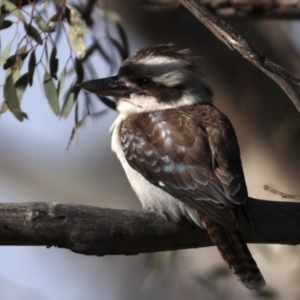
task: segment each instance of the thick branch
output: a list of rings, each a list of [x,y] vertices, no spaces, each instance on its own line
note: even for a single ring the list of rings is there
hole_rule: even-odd
[[[223,42],[231,49],[237,51],[246,59],[275,81],[289,97],[299,112],[300,112],[300,95],[295,86],[300,86],[300,78],[292,74],[281,66],[277,64],[265,57],[258,54],[236,30],[201,5],[202,0],[180,0],[181,4],[185,6],[199,20]]]
[[[270,18],[295,19],[300,17],[300,1],[298,0],[291,1],[283,0],[266,0],[262,1],[252,0],[200,0],[200,3],[204,5],[205,7],[210,9],[220,16],[224,17],[245,18]]]
[[[12,203],[8,204],[0,204],[0,245],[25,245],[56,246],[69,249],[78,253],[89,255],[128,254],[210,246],[211,243],[205,231],[188,221],[174,222],[165,220],[153,213],[142,211],[131,211],[107,209],[80,205],[53,203]],[[300,203],[286,202],[278,202],[250,199],[249,204],[254,220],[256,229],[251,228],[246,221],[240,218],[240,229],[246,241],[250,243],[300,244]]]
[[[300,15],[300,0],[249,0],[198,0],[202,5],[211,10],[219,16],[233,18],[262,18],[285,19],[299,19]],[[179,0],[140,0],[143,6],[149,9],[156,10],[167,10],[177,8],[179,7]],[[23,7],[32,3],[32,0],[9,0],[19,7]],[[89,15],[91,10],[94,8],[94,0],[89,0],[87,3],[85,14]],[[35,3],[40,3],[42,0],[36,0]]]
[[[221,17],[236,18],[261,18],[265,19],[269,18],[276,19],[298,19],[300,16],[300,0],[289,0],[291,1],[283,0],[236,0],[199,0],[199,3]],[[167,10],[174,9],[179,7],[179,0],[140,0],[144,7],[153,10]]]

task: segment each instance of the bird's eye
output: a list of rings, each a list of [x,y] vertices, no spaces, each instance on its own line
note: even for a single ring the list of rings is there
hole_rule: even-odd
[[[142,87],[145,86],[146,86],[152,81],[148,78],[141,78],[137,80],[137,84]]]

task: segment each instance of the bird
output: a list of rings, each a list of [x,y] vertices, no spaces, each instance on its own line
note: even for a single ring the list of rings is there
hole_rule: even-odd
[[[240,232],[237,216],[237,211],[242,211],[251,220],[251,214],[247,209],[248,193],[242,165],[237,137],[233,126],[230,121],[213,103],[213,92],[205,80],[204,75],[191,56],[189,50],[179,50],[172,44],[161,44],[140,49],[121,64],[117,75],[110,77],[80,82],[79,87],[102,96],[111,96],[116,98],[116,108],[119,113],[111,127],[111,148],[116,154],[132,187],[145,210],[152,211],[165,218],[176,221],[184,217],[206,230],[212,242],[218,249],[222,257],[241,283],[247,288],[259,292],[266,283]]]

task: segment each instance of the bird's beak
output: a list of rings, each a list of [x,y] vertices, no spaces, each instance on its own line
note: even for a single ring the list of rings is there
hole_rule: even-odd
[[[125,85],[119,81],[118,76],[112,76],[114,77],[109,77],[100,79],[92,80],[79,83],[76,85],[90,92],[97,94],[101,96],[111,96],[119,98],[129,98],[131,93],[133,92],[132,90]]]

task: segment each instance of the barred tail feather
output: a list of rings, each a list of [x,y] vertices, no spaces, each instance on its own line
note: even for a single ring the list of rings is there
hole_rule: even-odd
[[[207,216],[203,216],[202,213],[200,216],[212,241],[217,247],[224,260],[226,261],[230,268],[245,287],[251,290],[258,291],[265,285],[265,281],[244,240],[239,232],[226,229],[217,223],[212,220]]]

